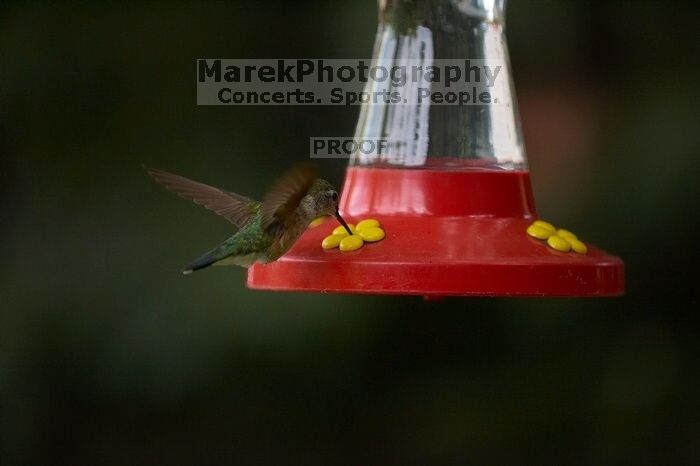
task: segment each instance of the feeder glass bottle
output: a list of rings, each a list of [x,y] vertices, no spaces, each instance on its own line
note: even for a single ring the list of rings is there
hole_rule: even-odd
[[[526,160],[505,37],[504,0],[380,0],[379,5],[379,23],[373,54],[373,64],[389,69],[403,67],[414,79],[416,70],[427,71],[434,65],[443,73],[440,83],[410,79],[398,84],[391,80],[380,82],[371,79],[364,90],[369,93],[398,91],[405,100],[403,104],[388,104],[381,102],[363,105],[355,134],[357,140],[385,139],[389,146],[381,153],[354,153],[350,166],[395,167],[422,167],[438,169],[526,169]],[[427,87],[436,92],[470,97],[472,101],[461,104],[445,102],[436,103],[420,92]],[[462,76],[445,88],[446,68],[461,67]],[[496,101],[483,104],[473,101],[482,90],[487,90]],[[485,75],[486,66],[496,75],[491,84]]]

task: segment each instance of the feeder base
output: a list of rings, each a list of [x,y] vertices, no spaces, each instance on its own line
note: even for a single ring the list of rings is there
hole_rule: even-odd
[[[622,261],[588,244],[588,254],[560,253],[526,234],[527,227],[535,218],[528,174],[524,172],[447,172],[419,170],[350,168],[348,174],[340,210],[350,224],[365,218],[375,218],[381,222],[387,238],[377,243],[367,243],[357,251],[342,253],[338,249],[322,250],[321,241],[338,225],[333,220],[307,231],[287,254],[274,263],[252,266],[248,273],[248,287],[263,290],[439,296],[616,296],[624,293],[624,266]],[[396,190],[397,186],[410,186],[412,189]],[[450,196],[442,203],[440,196]]]

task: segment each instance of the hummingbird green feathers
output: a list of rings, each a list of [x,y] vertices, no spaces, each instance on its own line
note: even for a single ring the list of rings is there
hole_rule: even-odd
[[[342,226],[351,234],[347,225],[338,212],[338,193],[330,183],[317,177],[315,170],[308,164],[299,164],[290,169],[271,186],[261,203],[245,196],[203,184],[169,172],[143,167],[155,180],[169,190],[206,208],[227,219],[235,228],[235,234],[195,260],[182,271],[185,275],[212,265],[236,265],[248,267],[256,263],[267,263],[275,261],[288,251],[315,218],[328,215],[334,215]]]

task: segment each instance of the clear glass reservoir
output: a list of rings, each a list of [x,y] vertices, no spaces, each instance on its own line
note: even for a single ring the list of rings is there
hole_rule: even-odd
[[[409,70],[434,68],[443,72],[440,80],[409,80],[404,84],[369,81],[364,92],[399,91],[403,99],[401,103],[363,103],[355,134],[356,139],[384,139],[387,143],[384,150],[371,153],[354,153],[350,166],[456,169],[526,170],[527,165],[505,36],[504,0],[379,0],[379,22],[373,54],[373,64],[389,69],[400,67]],[[454,95],[468,95],[471,101],[462,103],[444,101]],[[447,83],[446,74],[461,67],[461,78]],[[483,90],[490,93],[491,101],[483,103],[476,98]],[[423,98],[426,87],[440,98]]]

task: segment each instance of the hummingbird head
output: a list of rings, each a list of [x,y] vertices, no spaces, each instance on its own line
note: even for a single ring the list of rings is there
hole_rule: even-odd
[[[349,228],[338,212],[338,207],[339,195],[335,188],[327,181],[319,178],[315,180],[313,184],[302,201],[302,205],[308,217],[312,219],[318,217],[330,215],[335,216],[339,222],[348,232],[348,234],[352,234]]]

